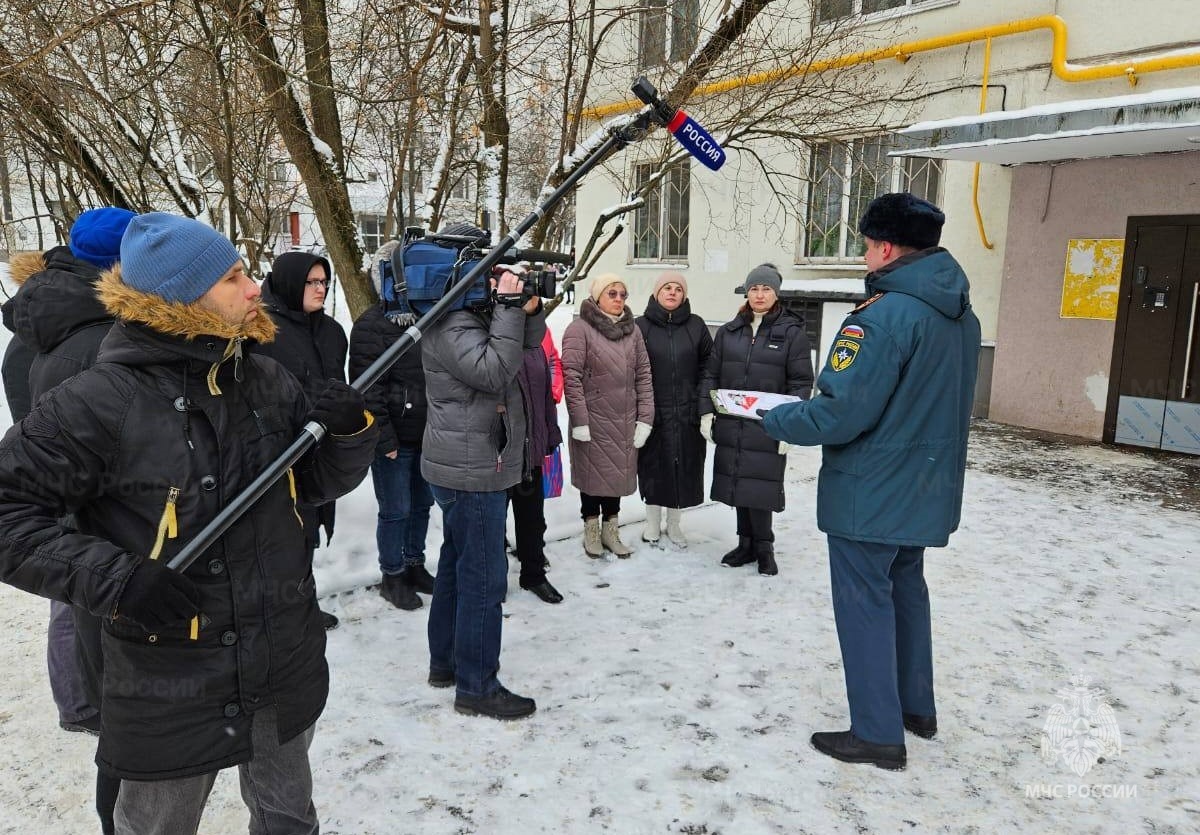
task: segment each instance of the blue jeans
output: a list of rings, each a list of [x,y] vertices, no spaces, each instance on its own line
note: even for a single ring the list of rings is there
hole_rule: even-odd
[[[929,594],[923,575],[923,548],[865,542],[828,535],[833,603],[846,683],[852,730],[862,740],[879,744],[899,745],[904,743],[902,713],[935,716]]]
[[[381,572],[386,575],[399,575],[408,566],[420,566],[425,564],[425,544],[433,498],[429,485],[420,473],[420,449],[401,445],[394,460],[378,454],[371,465],[372,478],[379,508],[376,535]]]
[[[490,695],[500,686],[497,679],[502,629],[502,604],[507,592],[507,563],[504,540],[507,513],[506,492],[464,492],[432,485],[432,493],[443,513],[443,541],[428,621],[431,672],[455,673],[458,695],[479,697]]]

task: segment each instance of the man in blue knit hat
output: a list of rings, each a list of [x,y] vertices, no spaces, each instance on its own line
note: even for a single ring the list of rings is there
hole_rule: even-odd
[[[929,596],[923,575],[924,548],[945,546],[959,523],[968,434],[980,346],[980,324],[971,309],[968,278],[949,252],[938,246],[945,217],[935,205],[905,192],[876,197],[858,223],[865,241],[868,299],[854,309],[836,336],[811,400],[779,406],[766,413],[762,425],[773,438],[791,444],[824,445],[817,500],[818,527],[828,535],[833,604],[847,688],[851,726],[848,731],[814,733],[810,741],[819,752],[843,761],[899,770],[906,766],[905,730],[927,740],[936,734]]]
[[[245,352],[245,343],[273,339],[275,327],[260,306],[259,291],[229,239],[197,220],[160,213],[133,217],[121,239],[120,262],[102,276],[97,295],[116,323],[101,344],[97,364],[46,394],[0,445],[0,579],[20,588],[85,609],[101,619],[104,670],[98,766],[122,781],[114,819],[118,834],[159,835],[195,833],[219,769],[237,765],[253,832],[317,833],[307,750],[329,690],[324,638],[298,504],[330,501],[355,487],[368,471],[378,432],[360,394],[343,383],[331,383],[311,407],[298,381],[272,360]],[[183,572],[166,567],[172,556],[281,453],[311,419],[327,428],[325,438]],[[73,528],[61,522],[66,512],[74,514]]]

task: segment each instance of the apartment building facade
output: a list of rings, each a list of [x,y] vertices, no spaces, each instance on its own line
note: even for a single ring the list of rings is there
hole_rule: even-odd
[[[1200,86],[1200,25],[1186,0],[1127,3],[1116,0],[986,3],[969,0],[792,0],[787,9],[797,36],[820,37],[827,27],[841,27],[850,48],[835,59],[871,65],[876,92],[872,125],[852,134],[839,124],[792,155],[797,192],[784,201],[752,157],[790,152],[763,142],[752,154],[734,149],[719,173],[685,162],[671,169],[593,270],[624,274],[639,305],[662,269],[678,270],[688,278],[693,309],[712,324],[728,320],[742,300],[736,288],[752,266],[768,260],[782,267],[785,301],[806,316],[820,362],[841,318],[864,293],[862,243],[854,223],[875,193],[910,190],[940,204],[949,216],[942,241],[968,273],[985,340],[976,413],[1005,423],[1099,440],[1200,454]],[[586,180],[577,198],[578,238],[582,239],[590,219],[621,200],[652,168],[634,147],[617,163],[618,176]],[[668,48],[648,47],[658,61],[671,61],[670,39],[686,27],[646,27],[631,29],[629,67],[645,63],[642,41],[667,29]],[[644,14],[691,15],[704,30],[706,6],[685,0],[643,0]],[[722,94],[701,89],[687,107],[700,120],[722,109]],[[752,85],[773,67],[756,67],[732,83]],[[616,93],[611,87],[596,97],[598,123]]]

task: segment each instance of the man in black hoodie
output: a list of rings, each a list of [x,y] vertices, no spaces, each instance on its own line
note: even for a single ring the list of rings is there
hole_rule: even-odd
[[[14,341],[29,350],[28,362],[20,362],[18,353],[5,354],[6,388],[9,380],[24,377],[26,400],[21,409],[9,399],[15,423],[23,419],[33,404],[46,392],[94,364],[101,343],[114,321],[95,294],[101,271],[111,268],[118,259],[121,238],[134,213],[124,209],[107,207],[83,211],[72,226],[69,245],[56,247],[44,253],[22,253],[11,260],[11,276],[21,289],[4,306],[4,321],[15,333]],[[66,730],[98,734],[100,729],[100,684],[103,672],[99,620],[84,610],[52,599],[47,645],[47,662],[51,689],[59,714],[59,725]],[[121,781],[98,772],[95,803],[105,833],[113,832],[113,810]]]
[[[330,380],[346,382],[347,337],[341,325],[324,312],[324,304],[330,286],[331,270],[329,262],[324,258],[307,252],[295,251],[278,255],[262,287],[262,299],[278,329],[274,342],[256,345],[253,350],[275,359],[298,379],[310,401],[315,401]],[[328,544],[333,532],[336,506],[330,502],[319,506],[302,505],[299,509],[304,525],[310,557],[320,543],[320,530],[324,528]],[[326,630],[338,626],[337,616],[322,610],[322,620]]]

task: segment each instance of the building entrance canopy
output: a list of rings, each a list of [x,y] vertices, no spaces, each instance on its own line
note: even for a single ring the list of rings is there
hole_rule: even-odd
[[[1056,103],[1012,111],[987,113],[938,121],[920,122],[898,132],[899,147],[890,155],[951,159],[1008,165],[1076,159],[1200,150],[1200,87],[1186,87],[1127,96]]]

